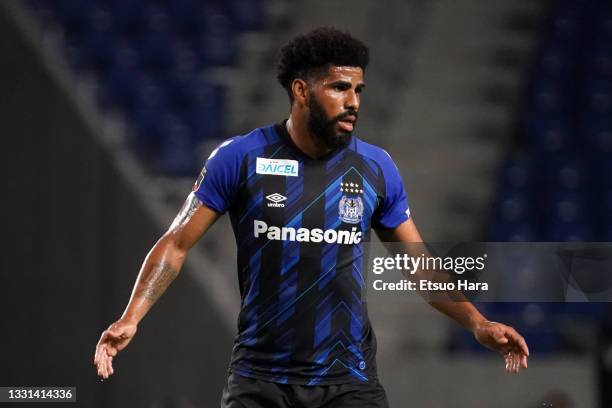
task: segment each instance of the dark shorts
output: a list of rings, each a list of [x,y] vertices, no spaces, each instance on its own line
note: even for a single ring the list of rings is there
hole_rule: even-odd
[[[221,408],[350,408],[388,408],[388,404],[385,391],[381,384],[376,379],[363,383],[313,386],[285,384],[279,384],[245,377],[232,373],[228,378],[221,400]]]

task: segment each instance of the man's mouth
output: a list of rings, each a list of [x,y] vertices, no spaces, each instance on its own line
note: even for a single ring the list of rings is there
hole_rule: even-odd
[[[349,132],[353,131],[355,123],[356,123],[356,117],[353,115],[349,115],[342,118],[337,121],[340,127],[344,130],[348,132]]]

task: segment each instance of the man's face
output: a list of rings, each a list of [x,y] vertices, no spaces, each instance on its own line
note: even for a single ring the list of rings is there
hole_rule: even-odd
[[[363,69],[356,67],[342,67],[334,66],[329,68],[328,74],[313,81],[308,106],[309,110],[308,125],[309,132],[315,136],[325,146],[333,149],[346,146],[349,141],[357,121],[360,102],[360,94],[365,86],[363,80]]]

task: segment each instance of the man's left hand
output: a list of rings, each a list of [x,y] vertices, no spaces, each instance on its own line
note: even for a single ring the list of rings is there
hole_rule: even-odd
[[[475,337],[481,344],[490,349],[499,352],[503,357],[505,361],[505,368],[507,373],[518,373],[521,366],[527,369],[527,359],[529,355],[528,347],[524,339],[514,328],[500,323],[488,321],[484,321],[476,326],[473,331]]]

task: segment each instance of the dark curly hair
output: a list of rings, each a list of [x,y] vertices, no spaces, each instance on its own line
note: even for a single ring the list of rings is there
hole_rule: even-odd
[[[291,85],[294,79],[299,78],[306,79],[332,66],[342,66],[361,67],[364,71],[369,61],[369,50],[366,45],[349,34],[331,27],[320,27],[308,33],[296,36],[287,44],[281,48],[277,65],[277,78],[279,82],[288,93],[291,101],[293,100]]]

